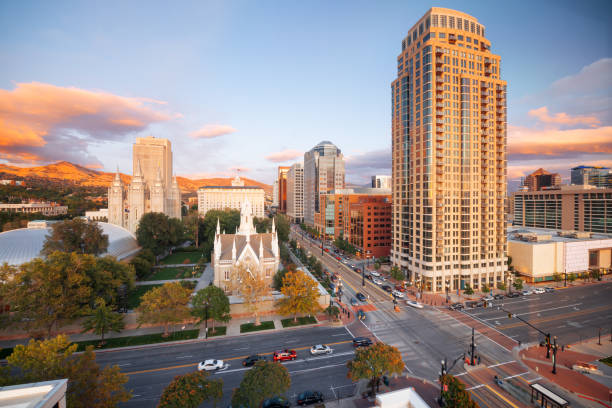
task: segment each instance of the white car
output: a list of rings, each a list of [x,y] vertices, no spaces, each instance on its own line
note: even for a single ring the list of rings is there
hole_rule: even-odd
[[[394,297],[400,298],[404,298],[405,294],[399,291],[395,290],[391,292]]]
[[[423,307],[423,305],[416,301],[408,300],[406,302],[407,305],[415,308],[422,309]]]
[[[310,351],[311,355],[330,354],[333,352],[333,349],[326,345],[324,345],[318,344],[320,345],[315,345],[311,347]]]
[[[198,364],[198,371],[215,371],[220,370],[226,367],[223,361],[224,360],[219,360],[209,359],[211,360],[206,360]]]
[[[371,275],[375,277],[380,277],[380,274],[378,272],[374,271],[370,272]]]
[[[545,290],[542,288],[535,288],[533,291],[534,294],[541,294],[545,293]]]
[[[383,284],[383,280],[382,282],[381,280],[377,278],[373,278],[372,282],[373,280],[373,284],[374,283],[378,285],[382,285]]]

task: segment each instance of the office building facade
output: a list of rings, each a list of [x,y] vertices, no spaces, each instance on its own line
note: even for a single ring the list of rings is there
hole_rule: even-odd
[[[289,167],[287,174],[287,216],[290,218],[291,222],[298,223],[303,222],[304,217],[304,213],[303,209],[304,205],[304,171],[302,163],[296,163]]]

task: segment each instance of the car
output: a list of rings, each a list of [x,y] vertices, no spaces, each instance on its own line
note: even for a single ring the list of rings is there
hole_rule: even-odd
[[[357,306],[358,304],[357,300],[355,298],[351,298],[350,301],[351,306]]]
[[[551,287],[546,287],[544,288],[545,292],[550,293],[551,293],[555,291],[555,288]]]
[[[385,291],[389,293],[390,293],[394,290],[388,285],[382,285],[381,288]]]
[[[520,293],[518,292],[509,292],[506,296],[509,298],[515,298],[520,296]]]
[[[450,310],[462,310],[464,307],[462,303],[453,303],[455,304],[451,304],[449,307]]]
[[[282,397],[274,397],[276,398],[271,398],[263,401],[262,406],[262,408],[287,408],[291,407],[289,401]]]
[[[298,395],[296,401],[297,405],[303,406],[318,403],[323,402],[323,394],[318,391],[304,391]]]
[[[524,296],[531,295],[533,292],[530,290],[524,290],[520,293]]]
[[[294,360],[297,358],[297,354],[295,350],[291,350],[285,349],[286,350],[278,351],[274,352],[273,357],[273,361],[283,361]]]
[[[224,360],[220,360],[210,359],[199,363],[198,366],[198,371],[216,371],[222,369],[226,367],[223,361]]]
[[[378,272],[374,271],[370,272],[371,275],[375,277],[380,277],[380,274]]]
[[[417,301],[407,300],[406,303],[408,305],[415,308],[422,309],[423,307],[423,305]]]
[[[333,349],[330,347],[326,345],[320,344],[316,345],[313,345],[310,350],[310,353],[313,355],[325,354],[329,354],[333,353]]]
[[[364,337],[356,337],[354,338],[353,339],[353,346],[356,347],[367,347],[373,344],[372,340],[370,338]]]
[[[504,298],[504,295],[502,294],[495,294],[493,297],[495,298],[493,299],[500,300]]]
[[[405,296],[405,294],[399,291],[395,290],[393,290],[392,293],[393,296],[397,298],[404,298]]]
[[[399,291],[400,292],[405,292],[406,290],[404,286],[400,285],[395,285],[395,290]]]
[[[543,288],[535,288],[533,291],[534,294],[541,294],[545,293],[545,289]]]
[[[242,361],[242,365],[246,367],[250,367],[254,365],[257,361],[264,361],[267,359],[263,356],[259,355],[255,354],[257,355],[252,355],[246,358]]]
[[[374,283],[378,285],[382,285],[383,284],[383,280],[382,282],[381,280],[377,278],[374,278],[372,279],[373,283]]]
[[[359,301],[364,302],[366,301],[366,296],[359,292],[355,294],[356,297]]]

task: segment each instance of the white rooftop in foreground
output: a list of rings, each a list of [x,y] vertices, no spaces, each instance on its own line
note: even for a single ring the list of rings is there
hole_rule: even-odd
[[[0,387],[0,407],[11,408],[51,408],[55,407],[62,408],[66,408],[66,403],[65,396],[67,388],[67,379],[62,379],[50,381],[24,384],[2,387]]]
[[[20,265],[33,259],[40,256],[40,252],[47,235],[51,233],[50,225],[46,226],[50,228],[40,228],[40,223],[31,223],[33,227],[13,230],[0,233],[0,265],[6,263],[13,265]],[[120,260],[129,256],[137,252],[139,248],[137,241],[134,235],[125,229],[116,225],[103,222],[99,222],[104,234],[108,235],[109,239],[109,246],[106,255],[112,255]]]

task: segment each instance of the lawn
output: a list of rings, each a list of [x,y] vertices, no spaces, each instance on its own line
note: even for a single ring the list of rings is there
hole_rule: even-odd
[[[146,292],[155,287],[162,286],[162,284],[153,284],[151,285],[147,285],[135,286],[134,288],[128,296],[128,300],[127,301],[128,305],[128,309],[132,310],[136,308],[140,304],[141,298]]]
[[[202,257],[202,252],[197,251],[195,252],[177,252],[170,255],[160,261],[160,263],[165,265],[172,264],[194,264]]]
[[[240,328],[240,333],[244,333],[257,331],[274,329],[274,322],[272,321],[263,321],[259,326],[255,326],[254,323],[246,323],[241,325]]]
[[[281,320],[282,326],[286,328],[287,327],[293,327],[302,325],[313,324],[317,323],[315,317],[311,316],[305,316],[303,317],[298,317],[296,322],[293,318],[285,319]]]
[[[167,267],[165,268],[155,268],[152,270],[152,274],[142,280],[146,281],[167,280],[189,278],[201,276],[201,272],[192,275],[193,267]]]

